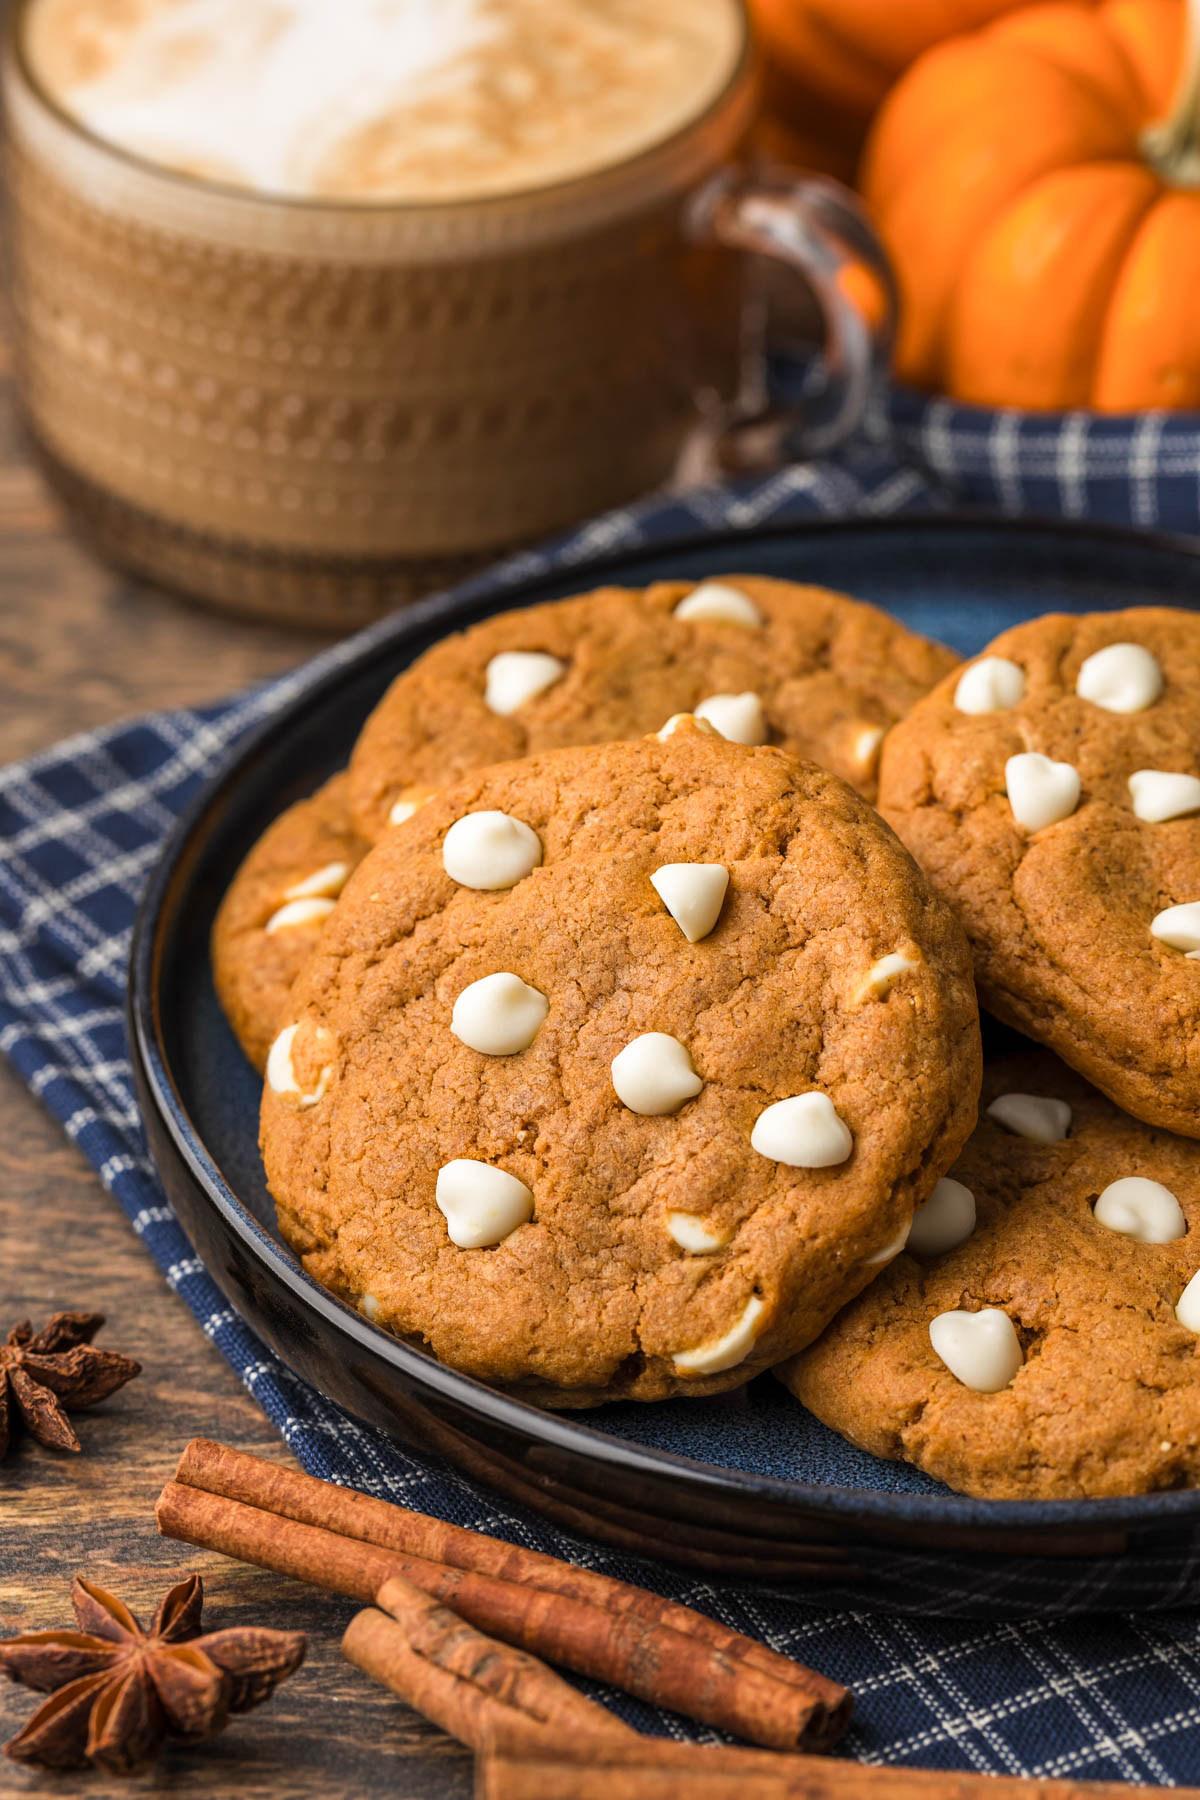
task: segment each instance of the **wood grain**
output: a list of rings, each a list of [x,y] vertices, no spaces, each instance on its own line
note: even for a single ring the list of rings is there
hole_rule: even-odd
[[[101,1310],[109,1321],[98,1341],[139,1358],[145,1372],[95,1413],[75,1415],[82,1456],[54,1454],[23,1440],[0,1468],[0,1635],[68,1623],[70,1576],[81,1569],[148,1614],[168,1583],[193,1568],[205,1577],[207,1628],[255,1621],[309,1633],[307,1662],[269,1704],[205,1747],[171,1748],[158,1772],[132,1784],[94,1774],[76,1783],[0,1762],[0,1794],[80,1791],[97,1800],[168,1788],[173,1795],[269,1800],[388,1795],[394,1800],[465,1800],[472,1788],[467,1754],[341,1658],[337,1643],[355,1605],[157,1538],[153,1502],[186,1439],[203,1434],[286,1461],[287,1453],[255,1404],[158,1274],[115,1203],[5,1062],[0,1062],[0,1327],[74,1306]],[[22,756],[76,730],[149,708],[210,700],[295,663],[321,641],[295,631],[237,624],[127,581],[101,567],[73,540],[22,442],[5,370],[0,367],[0,762]],[[5,1684],[0,1690],[0,1738],[12,1735],[37,1702],[24,1690]]]

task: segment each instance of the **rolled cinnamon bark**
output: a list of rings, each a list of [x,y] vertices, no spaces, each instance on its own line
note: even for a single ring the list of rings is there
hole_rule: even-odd
[[[610,1737],[633,1740],[636,1734],[613,1715],[578,1692],[537,1659],[480,1633],[405,1579],[393,1576],[381,1587],[376,1607],[357,1613],[344,1634],[341,1646],[346,1657],[457,1739],[477,1751],[499,1740],[515,1746],[543,1733],[561,1745],[583,1736],[599,1744]]]
[[[1129,1800],[1129,1795],[1150,1791],[1123,1783],[1059,1781],[991,1776],[965,1772],[867,1766],[834,1759],[786,1756],[636,1737],[630,1742],[587,1743],[558,1749],[541,1739],[522,1744],[501,1742],[478,1759],[474,1800],[614,1800],[755,1800]],[[1198,1800],[1198,1789],[1176,1790],[1182,1800]]]
[[[232,1499],[360,1541],[540,1589],[673,1630],[730,1657],[802,1697],[797,1734],[789,1746],[817,1752],[833,1745],[848,1726],[853,1699],[844,1687],[700,1613],[633,1585],[383,1501],[204,1439],[187,1444],[175,1474],[179,1483]]]
[[[625,1613],[616,1613],[567,1596],[382,1548],[179,1483],[167,1483],[155,1509],[160,1533],[360,1599],[370,1601],[392,1575],[403,1576],[487,1634],[720,1730],[778,1749],[795,1749],[812,1714],[812,1697],[697,1639]]]

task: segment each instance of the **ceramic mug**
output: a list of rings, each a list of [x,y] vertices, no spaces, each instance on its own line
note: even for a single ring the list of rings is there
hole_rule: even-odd
[[[670,481],[686,451],[690,476],[777,457],[785,422],[767,408],[756,309],[746,307],[743,250],[789,264],[819,300],[841,402],[807,447],[824,449],[854,426],[887,348],[893,302],[885,260],[853,197],[832,183],[737,164],[756,101],[754,59],[747,27],[735,68],[715,103],[657,147],[579,179],[499,197],[423,205],[281,198],[169,171],[93,136],[40,87],[22,47],[27,0],[10,15],[2,67],[7,281],[18,397],[51,479],[96,547],[123,567],[231,610],[349,628],[487,559]]]

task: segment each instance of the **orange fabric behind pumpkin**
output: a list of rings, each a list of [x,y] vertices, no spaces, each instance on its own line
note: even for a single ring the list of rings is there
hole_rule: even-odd
[[[1181,65],[1185,22],[1184,0],[1109,0],[1097,7],[1062,0],[1017,11],[976,33],[951,39],[922,56],[896,86],[878,116],[864,158],[862,187],[896,266],[903,308],[896,362],[900,377],[982,405],[1123,410],[1200,406],[1200,191],[1171,186],[1145,161],[1139,146],[1144,128],[1167,113]]]

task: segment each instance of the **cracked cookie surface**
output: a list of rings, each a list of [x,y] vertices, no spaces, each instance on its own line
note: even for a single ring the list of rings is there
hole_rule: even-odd
[[[820,1339],[778,1374],[809,1410],[853,1442],[880,1457],[909,1461],[959,1491],[989,1498],[1065,1498],[1137,1494],[1200,1482],[1200,1338],[1177,1319],[1175,1308],[1200,1263],[1200,1171],[1193,1142],[1131,1120],[1052,1056],[1032,1052],[984,1069],[984,1115],[952,1174],[975,1195],[976,1225],[968,1239],[940,1256],[900,1255],[869,1289],[840,1314]],[[930,1343],[930,1323],[940,1315],[996,1309],[1012,1321],[1020,1348],[1020,1367],[997,1392],[976,1392],[953,1374]],[[985,1110],[999,1095],[1016,1093],[1065,1101],[1071,1109],[1067,1135],[1049,1144],[1012,1132]],[[1096,1205],[1116,1183],[1133,1180],[1141,1201]],[[1125,1235],[1132,1226],[1181,1233],[1156,1243]]]
[[[889,734],[882,752],[879,806],[939,891],[955,907],[971,941],[982,1006],[1051,1048],[1137,1118],[1200,1137],[1200,960],[1190,960],[1190,903],[1200,901],[1200,715],[1200,614],[1160,607],[1081,616],[1048,615],[1004,633],[960,676],[948,677]],[[1180,906],[1173,943],[1154,934],[1159,915]]]
[[[739,1383],[801,1347],[876,1270],[973,1125],[978,1081],[978,1024],[966,945],[954,920],[878,816],[835,776],[773,748],[741,748],[686,722],[670,736],[541,755],[480,772],[429,801],[402,831],[388,834],[357,869],[291,994],[289,1023],[271,1053],[260,1139],[282,1229],[312,1274],[377,1321],[472,1374],[551,1405],[710,1392]],[[686,871],[663,890],[650,877],[665,866]],[[710,883],[717,864],[729,871],[723,896]]]
[[[479,767],[558,747],[636,738],[659,729],[673,713],[695,712],[707,699],[740,700],[743,707],[714,709],[714,723],[757,733],[749,741],[769,742],[821,763],[873,800],[882,734],[959,661],[950,650],[913,633],[881,610],[828,590],[764,577],[732,575],[705,582],[664,581],[643,590],[610,588],[495,616],[434,646],[398,677],[366,723],[351,762],[352,804],[359,831],[373,841],[383,835],[391,808],[409,787],[440,786]],[[496,712],[487,697],[497,683],[496,658],[528,659],[528,694],[509,711]],[[492,702],[507,707],[523,690],[502,687]],[[762,726],[747,701],[761,705]]]

